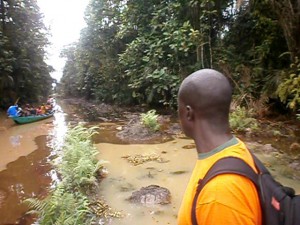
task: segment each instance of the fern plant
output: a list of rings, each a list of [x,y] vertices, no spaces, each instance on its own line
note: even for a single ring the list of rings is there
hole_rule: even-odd
[[[64,146],[61,152],[62,156],[59,163],[56,164],[57,169],[61,176],[61,180],[48,197],[42,200],[34,199],[28,199],[24,201],[33,209],[29,212],[39,214],[39,223],[45,225],[50,225],[55,224],[59,225],[78,224],[91,224],[91,220],[95,217],[90,208],[91,203],[87,195],[88,191],[91,187],[96,185],[97,175],[98,171],[103,168],[104,161],[98,161],[96,157],[98,152],[92,145],[91,138],[96,132],[96,127],[88,128],[87,129],[80,125],[72,129],[70,129],[66,137]]]
[[[157,120],[158,116],[156,113],[156,110],[152,109],[154,110],[150,110],[146,113],[142,113],[140,119],[141,119],[141,123],[148,128],[153,131],[158,131],[160,129],[160,125]]]
[[[40,219],[38,224],[49,225],[56,224],[61,225],[70,224],[90,224],[91,221],[88,216],[91,212],[89,206],[90,203],[87,197],[80,193],[66,192],[64,185],[60,184],[53,193],[43,200],[33,199],[26,199],[25,202],[33,209],[28,213],[33,213],[38,214]]]
[[[230,120],[229,118],[230,124],[232,129],[236,131],[246,131],[247,129],[256,130],[258,129],[258,124],[256,119],[252,117],[253,111],[254,110],[249,110],[247,111],[245,107],[243,107],[237,106],[235,110],[234,111],[230,113]]]
[[[104,161],[98,161],[96,157],[98,151],[93,145],[91,141],[91,137],[96,133],[96,127],[92,127],[88,129],[81,126],[78,126],[70,130],[69,134],[66,138],[66,142],[64,147],[61,162],[57,166],[59,172],[64,178],[68,182],[73,186],[71,188],[84,188],[94,184],[96,181],[96,176],[97,172],[103,168]]]

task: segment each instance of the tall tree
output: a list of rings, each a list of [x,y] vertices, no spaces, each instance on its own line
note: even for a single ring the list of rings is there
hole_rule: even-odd
[[[280,2],[287,7],[286,12],[293,10],[290,17],[293,21],[281,18],[279,1],[271,0],[260,1],[212,0],[174,0],[170,1],[146,0],[137,1],[131,0],[91,0],[86,12],[86,19],[88,26],[82,31],[81,38],[76,46],[75,55],[76,77],[82,81],[83,85],[77,83],[73,80],[66,77],[65,81],[70,80],[79,92],[87,98],[93,98],[109,102],[144,103],[155,105],[176,105],[176,96],[180,80],[193,71],[201,68],[214,67],[227,74],[237,86],[237,95],[245,96],[253,102],[260,97],[262,93],[268,97],[276,98],[276,89],[281,76],[278,71],[288,68],[292,58],[298,55],[298,42],[297,35],[299,10],[295,0],[285,0]],[[63,76],[73,77],[68,69],[75,69],[68,65]],[[283,55],[288,51],[292,54],[291,59]],[[67,88],[68,82],[63,84]]]
[[[297,0],[269,0],[270,3],[272,7],[278,18],[279,23],[282,28],[287,44],[291,56],[291,60],[293,61],[297,58],[296,57],[300,58],[300,40],[299,36],[300,32],[300,2]]]
[[[4,49],[6,49],[6,56],[10,57],[10,63],[8,68],[10,68],[9,75],[13,81],[13,86],[3,86],[1,91],[2,95],[1,98],[11,103],[15,101],[16,96],[21,97],[21,101],[37,101],[44,96],[48,94],[51,89],[52,78],[50,76],[51,69],[45,62],[46,54],[44,48],[48,43],[46,36],[47,31],[42,21],[42,16],[39,10],[36,0],[1,0],[0,18],[2,23],[1,32],[4,38]],[[1,75],[7,77],[8,71],[1,70]]]

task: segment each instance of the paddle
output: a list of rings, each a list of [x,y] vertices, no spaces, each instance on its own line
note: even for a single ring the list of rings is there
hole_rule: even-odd
[[[14,105],[16,105],[18,102],[20,98],[19,96]]]

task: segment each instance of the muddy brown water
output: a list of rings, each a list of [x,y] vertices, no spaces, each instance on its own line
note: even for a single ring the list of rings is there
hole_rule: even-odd
[[[104,223],[112,225],[156,225],[176,224],[176,217],[185,188],[197,158],[195,148],[186,148],[193,145],[193,140],[176,138],[165,143],[147,144],[129,144],[119,140],[115,135],[121,124],[109,123],[96,123],[101,129],[95,140],[95,145],[99,150],[98,158],[107,161],[105,165],[108,171],[108,176],[100,183],[100,193],[113,210],[121,212],[124,217],[120,219],[114,218]],[[4,114],[0,114],[0,202],[0,225],[17,224],[24,225],[33,224],[33,220],[24,215],[28,209],[26,205],[22,204],[23,200],[30,197],[43,197],[47,195],[48,191],[53,185],[56,179],[56,174],[49,162],[55,157],[57,149],[63,145],[63,136],[67,130],[66,119],[67,115],[63,113],[58,113],[52,118],[31,124],[21,125],[14,125]],[[155,184],[169,189],[172,197],[171,204],[146,206],[133,204],[126,201],[132,192],[151,184]],[[163,160],[162,162],[152,161],[137,165],[132,165],[123,157],[136,154],[151,155],[159,155]],[[280,172],[287,165],[273,165],[273,172],[277,179],[283,183],[294,187],[300,194],[300,182],[289,178]],[[274,163],[274,156],[267,154],[257,154],[264,162]]]
[[[3,112],[0,116],[0,205],[0,225],[16,224],[25,225],[32,224],[32,218],[25,215],[29,208],[22,202],[25,198],[37,197],[41,198],[47,195],[48,191],[55,181],[56,174],[51,166],[50,162],[55,155],[54,147],[59,147],[62,143],[62,138],[67,128],[65,124],[63,114],[58,114],[53,118],[48,119],[30,124],[20,125],[14,124]]]

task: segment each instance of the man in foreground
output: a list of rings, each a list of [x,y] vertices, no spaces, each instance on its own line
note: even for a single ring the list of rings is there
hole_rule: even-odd
[[[256,171],[253,160],[244,143],[231,134],[229,122],[229,114],[232,92],[232,88],[226,77],[217,71],[210,69],[202,69],[192,74],[185,78],[180,87],[178,95],[179,118],[184,133],[195,141],[198,157],[197,161],[186,190],[178,216],[178,225],[196,225],[196,222],[192,222],[192,205],[195,195],[199,179],[202,179],[215,162],[222,158],[229,156],[237,157],[242,159],[247,163]],[[206,184],[199,195],[195,209],[197,224],[202,225],[261,225],[261,209],[258,194],[254,184],[248,179],[242,176],[233,174],[223,174],[214,178]]]

